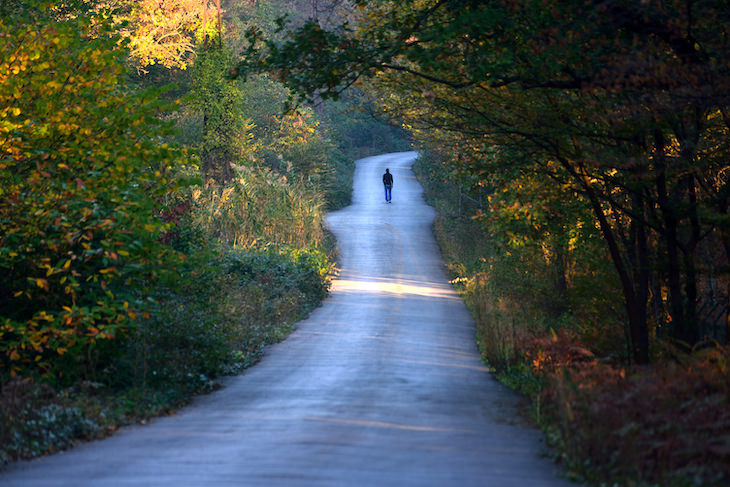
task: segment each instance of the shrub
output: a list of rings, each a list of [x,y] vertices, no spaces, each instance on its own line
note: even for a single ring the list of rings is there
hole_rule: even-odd
[[[215,377],[236,372],[258,360],[263,346],[281,340],[290,326],[320,302],[326,294],[329,274],[328,260],[324,254],[315,250],[280,249],[271,246],[263,248],[235,249],[223,248],[217,252],[192,256],[178,267],[175,282],[161,283],[150,294],[155,299],[148,318],[140,320],[123,347],[115,350],[106,360],[106,366],[100,367],[116,387],[133,387],[143,390],[177,390],[180,397],[210,388]]]
[[[549,385],[543,392],[543,402],[550,417],[550,433],[560,447],[567,464],[586,478],[595,482],[621,482],[638,481],[665,486],[722,486],[730,480],[730,386],[730,352],[726,349],[713,349],[687,357],[683,363],[670,362],[633,370],[618,368],[596,362],[554,370],[549,376]]]
[[[164,225],[154,216],[157,199],[166,192],[171,182],[169,169],[179,155],[158,140],[168,129],[156,116],[166,109],[157,100],[159,92],[138,90],[124,85],[126,54],[104,20],[82,14],[57,18],[52,2],[31,1],[19,4],[0,20],[0,150],[0,293],[0,380],[19,373],[49,373],[54,359],[67,353],[82,358],[96,344],[124,334],[138,314],[144,312],[144,301],[135,300],[134,287],[151,277],[168,255],[156,239]]]

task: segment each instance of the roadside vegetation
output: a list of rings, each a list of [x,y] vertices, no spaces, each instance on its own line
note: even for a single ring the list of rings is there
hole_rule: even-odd
[[[569,477],[595,485],[645,486],[721,486],[728,477],[726,440],[730,376],[730,360],[727,348],[715,343],[688,354],[667,343],[657,346],[651,366],[628,366],[626,340],[622,323],[621,304],[612,270],[602,251],[596,228],[588,229],[580,236],[582,245],[572,245],[566,258],[570,270],[564,283],[555,267],[562,265],[532,241],[517,241],[512,234],[494,231],[509,223],[509,215],[492,213],[489,226],[474,215],[488,210],[489,192],[474,189],[455,177],[438,152],[425,150],[414,168],[426,190],[425,197],[439,212],[433,228],[455,286],[468,305],[477,325],[476,339],[484,360],[499,380],[530,398],[529,415],[544,432],[557,461],[565,466]]]
[[[229,76],[234,51],[239,50],[244,20],[262,26],[284,11],[301,11],[296,2],[227,2],[220,18],[214,2],[201,7],[201,2],[93,1],[51,2],[39,0],[26,2],[0,1],[0,272],[0,463],[61,450],[81,440],[104,436],[121,425],[173,411],[196,394],[216,389],[218,376],[238,373],[258,360],[265,346],[280,340],[325,297],[335,258],[333,242],[322,226],[324,211],[349,204],[353,160],[373,147],[387,151],[406,139],[372,121],[354,121],[335,129],[353,103],[326,104],[322,110],[305,106],[286,115],[282,108],[290,94],[266,74],[244,83]],[[354,143],[339,130],[383,134],[379,139]]]

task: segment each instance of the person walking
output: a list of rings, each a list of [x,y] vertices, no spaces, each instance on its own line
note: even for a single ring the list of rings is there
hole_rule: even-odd
[[[383,182],[385,190],[385,197],[386,203],[391,203],[391,195],[393,184],[393,177],[389,170],[390,169],[386,169],[382,179],[383,179]]]

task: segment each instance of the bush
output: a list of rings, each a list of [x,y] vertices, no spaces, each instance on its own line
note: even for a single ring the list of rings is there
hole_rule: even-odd
[[[155,215],[156,202],[171,185],[170,168],[180,156],[158,140],[169,130],[157,115],[167,109],[157,101],[159,91],[140,91],[123,83],[127,56],[105,20],[82,14],[57,18],[51,2],[21,2],[0,20],[0,162],[0,315],[0,380],[6,381],[10,375],[54,373],[52,362],[66,354],[81,358],[99,343],[122,335],[132,326],[134,316],[144,312],[144,301],[135,300],[135,289],[170,257],[157,239],[164,226]]]
[[[281,340],[292,325],[321,301],[327,293],[329,266],[326,256],[322,252],[283,248],[279,250],[271,246],[266,248],[234,249],[224,248],[218,252],[192,256],[178,268],[178,277],[174,283],[160,284],[151,294],[154,300],[149,317],[139,321],[123,347],[115,349],[105,360],[106,365],[98,367],[108,376],[104,380],[118,388],[133,387],[143,390],[177,390],[180,397],[210,388],[215,377],[234,373],[255,362],[260,355],[263,346]]]
[[[558,446],[568,467],[592,482],[641,482],[666,486],[725,486],[730,479],[730,366],[730,350],[716,348],[685,357],[681,363],[667,362],[633,370],[629,370],[591,361],[579,364],[569,362],[545,372],[548,386],[541,393],[552,441]]]

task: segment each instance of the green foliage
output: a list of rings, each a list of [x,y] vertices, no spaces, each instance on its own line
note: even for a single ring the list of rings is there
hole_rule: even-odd
[[[227,70],[232,60],[232,55],[229,50],[214,39],[202,43],[198,48],[193,70],[190,101],[191,108],[202,116],[202,141],[199,148],[203,174],[206,179],[212,179],[220,185],[230,181],[234,174],[234,166],[245,164],[250,151],[250,136],[251,124],[244,119],[241,109],[243,100],[238,81],[228,79]]]
[[[302,249],[284,246],[278,248],[270,246],[263,248],[232,252],[228,254],[225,262],[227,271],[239,283],[252,283],[256,286],[269,287],[268,306],[272,306],[272,312],[277,306],[277,300],[292,299],[306,302],[305,312],[319,303],[326,296],[330,276],[332,272],[332,265],[326,254],[317,249]],[[260,316],[259,321],[268,321],[264,316]],[[284,317],[284,321],[292,320],[292,316]],[[274,318],[273,322],[281,321]]]
[[[284,112],[284,104],[289,92],[280,84],[266,76],[251,77],[243,86],[243,114],[253,123],[252,132],[256,159],[259,165],[267,166],[284,175],[293,182],[304,182],[315,191],[322,193],[326,208],[335,208],[345,206],[349,201],[352,188],[352,177],[354,166],[338,147],[338,142],[344,140],[343,136],[329,129],[333,124],[323,124],[313,109],[301,107],[298,111],[289,113]]]
[[[322,193],[329,208],[343,206],[350,200],[352,165],[341,152],[311,108],[302,107],[295,112],[284,112],[284,106],[290,93],[280,84],[264,76],[251,78],[245,83],[229,79],[227,70],[231,62],[230,52],[212,42],[201,46],[194,67],[189,108],[203,119],[197,127],[192,127],[194,135],[192,140],[198,140],[203,172],[207,179],[212,178],[220,184],[233,181],[236,167],[269,166],[296,184],[303,182],[314,191]]]
[[[80,438],[94,438],[99,430],[98,426],[92,421],[84,416],[82,412],[75,408],[62,406],[52,403],[38,409],[32,408],[26,408],[22,413],[21,428],[14,431],[13,437],[4,449],[7,455],[28,458],[48,452],[52,452],[67,448]]]
[[[98,341],[112,339],[127,330],[135,316],[144,311],[144,304],[134,292],[169,256],[156,239],[165,226],[154,216],[156,201],[174,181],[169,170],[180,154],[158,141],[167,129],[157,116],[166,108],[157,101],[158,93],[123,86],[126,53],[102,22],[83,15],[56,20],[42,4],[17,8],[0,22],[0,101],[0,268],[5,276],[0,286],[0,362],[3,377],[21,370],[46,372],[55,358],[68,352],[81,356]]]
[[[54,400],[53,391],[47,386],[36,384],[29,380],[14,379],[0,386],[0,438],[2,446],[0,450],[0,464],[17,457],[30,457],[67,448],[80,438],[92,438],[100,433],[100,428],[96,423],[85,416],[79,409],[68,403]]]
[[[166,211],[162,215],[169,227],[162,241],[186,254],[186,258],[149,292],[154,302],[146,319],[139,321],[125,348],[115,350],[107,359],[109,366],[96,368],[107,371],[115,386],[155,391],[174,391],[167,395],[176,401],[192,392],[208,389],[214,377],[234,372],[255,362],[263,346],[283,338],[292,325],[325,297],[332,263],[325,250],[332,247],[322,228],[322,214],[318,197],[302,185],[292,185],[272,171],[242,170],[231,184],[222,188],[204,188],[192,186],[166,197]]]
[[[499,371],[510,367],[519,353],[515,342],[521,333],[548,329],[569,328],[591,337],[601,351],[609,355],[623,356],[621,314],[614,308],[620,305],[620,296],[605,284],[613,281],[612,269],[607,263],[596,229],[583,221],[588,213],[575,199],[564,206],[566,215],[549,219],[541,211],[550,200],[550,190],[535,192],[543,197],[530,196],[529,190],[535,191],[535,187],[525,188],[527,178],[515,179],[511,190],[501,194],[480,185],[472,186],[470,177],[459,178],[443,155],[425,149],[415,169],[426,189],[426,197],[439,211],[435,226],[435,231],[457,288],[465,298],[477,322],[479,343],[485,360]]]
[[[375,102],[360,90],[350,90],[343,94],[339,100],[322,102],[323,118],[322,123],[326,125],[328,130],[343,152],[351,159],[358,159],[383,153],[411,151],[412,147],[412,141],[409,133],[394,122],[390,122],[385,114],[381,113]]]
[[[179,390],[180,396],[208,388],[214,377],[233,373],[256,361],[262,346],[280,340],[288,326],[321,301],[326,294],[329,269],[326,257],[321,252],[297,250],[278,251],[271,249],[228,250],[203,258],[192,257],[178,269],[180,285],[159,286],[153,294],[156,303],[149,319],[142,320],[130,336],[125,354],[112,364],[115,373],[108,380],[126,380],[128,384],[116,384],[155,390]]]

